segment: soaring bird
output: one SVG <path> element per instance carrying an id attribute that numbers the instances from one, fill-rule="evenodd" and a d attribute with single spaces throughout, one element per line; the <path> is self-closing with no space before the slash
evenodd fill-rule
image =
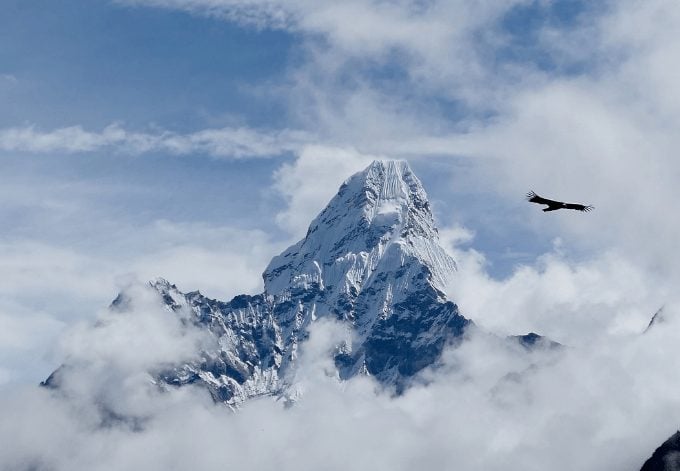
<path id="1" fill-rule="evenodd" d="M 574 203 L 566 203 L 545 198 L 538 196 L 534 191 L 530 191 L 526 196 L 529 201 L 534 203 L 547 205 L 547 207 L 543 209 L 544 212 L 553 211 L 561 209 L 569 209 L 581 211 L 586 212 L 590 211 L 595 208 L 590 205 L 585 205 Z"/>

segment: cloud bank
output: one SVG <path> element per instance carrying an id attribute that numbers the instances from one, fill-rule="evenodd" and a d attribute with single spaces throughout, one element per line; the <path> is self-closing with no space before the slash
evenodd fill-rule
<path id="1" fill-rule="evenodd" d="M 673 359 L 678 353 L 676 311 L 672 309 L 671 321 L 644 334 L 616 338 L 604 337 L 579 348 L 529 351 L 482 332 L 472 332 L 460 348 L 445 352 L 442 366 L 423 373 L 424 382 L 397 398 L 379 388 L 370 378 L 362 377 L 341 383 L 334 375 L 328 349 L 338 337 L 338 327 L 323 321 L 315 325 L 301 355 L 298 390 L 304 391 L 293 408 L 271 398 L 252 401 L 236 414 L 211 402 L 206 392 L 189 388 L 160 391 L 145 372 L 174 361 L 188 360 L 202 340 L 200 333 L 180 322 L 182 314 L 166 312 L 139 287 L 136 294 L 142 301 L 130 313 L 109 313 L 94 327 L 80 326 L 64 339 L 63 350 L 78 368 L 63 373 L 61 391 L 31 388 L 3 392 L 0 409 L 6 419 L 0 426 L 0 436 L 8 446 L 0 457 L 3 469 L 105 470 L 116 469 L 220 469 L 238 467 L 292 469 L 412 469 L 414 465 L 437 469 L 499 470 L 503 469 L 556 470 L 637 469 L 660 439 L 672 431 L 680 419 L 677 376 Z"/>

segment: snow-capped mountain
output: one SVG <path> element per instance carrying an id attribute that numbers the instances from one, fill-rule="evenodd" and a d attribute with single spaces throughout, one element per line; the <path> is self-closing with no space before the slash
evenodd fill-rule
<path id="1" fill-rule="evenodd" d="M 154 373 L 161 384 L 178 386 L 194 383 L 205 385 L 216 400 L 235 405 L 250 397 L 280 392 L 294 369 L 300 344 L 305 340 L 310 323 L 325 316 L 337 319 L 347 327 L 346 339 L 336 352 L 335 361 L 341 379 L 368 373 L 384 384 L 402 390 L 414 374 L 437 361 L 445 345 L 460 338 L 471 321 L 459 314 L 457 306 L 445 298 L 444 287 L 456 271 L 456 263 L 441 247 L 426 193 L 407 163 L 402 161 L 375 161 L 365 169 L 346 180 L 324 210 L 311 223 L 305 237 L 272 260 L 264 272 L 264 293 L 255 296 L 241 295 L 227 302 L 210 299 L 197 292 L 182 293 L 168 281 L 158 279 L 150 283 L 170 311 L 190 311 L 193 322 L 214 337 L 214 348 L 201 352 L 200 360 Z M 124 292 L 112 303 L 112 309 L 124 310 L 128 304 L 128 294 Z"/>

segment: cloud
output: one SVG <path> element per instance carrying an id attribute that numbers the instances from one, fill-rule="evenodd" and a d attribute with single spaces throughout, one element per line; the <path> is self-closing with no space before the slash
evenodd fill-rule
<path id="1" fill-rule="evenodd" d="M 150 279 L 162 275 L 189 290 L 202 288 L 207 294 L 218 297 L 227 297 L 242 293 L 255 293 L 262 288 L 261 271 L 279 245 L 261 230 L 246 230 L 227 227 L 217 227 L 199 223 L 183 223 L 158 220 L 133 230 L 128 227 L 119 227 L 120 234 L 113 247 L 91 251 L 85 248 L 74 249 L 55 242 L 50 243 L 38 240 L 21 240 L 7 241 L 0 244 L 0 272 L 14 274 L 0 288 L 0 292 L 5 298 L 26 301 L 37 293 L 43 298 L 59 299 L 63 302 L 71 298 L 101 302 L 115 296 L 116 278 L 132 273 L 143 279 Z M 57 305 L 50 308 L 57 312 L 61 311 Z"/>
<path id="2" fill-rule="evenodd" d="M 465 250 L 454 248 L 453 252 L 460 269 L 448 285 L 447 293 L 458 305 L 464 315 L 472 319 L 483 328 L 501 335 L 515 335 L 536 332 L 568 345 L 581 347 L 607 336 L 634 335 L 643 332 L 654 312 L 665 304 L 678 302 L 668 281 L 661 276 L 649 272 L 624 255 L 612 250 L 581 261 L 572 259 L 558 248 L 541 256 L 532 264 L 518 265 L 510 276 L 501 280 L 491 278 L 486 271 L 487 261 L 485 256 L 473 249 Z"/>
<path id="3" fill-rule="evenodd" d="M 57 338 L 67 328 L 67 323 L 56 318 L 53 312 L 35 310 L 17 303 L 16 300 L 2 298 L 0 310 L 0 389 L 14 387 L 18 384 L 34 383 L 36 370 L 44 372 L 50 371 L 54 366 L 54 361 L 48 357 L 54 353 L 54 343 L 46 344 L 44 340 Z"/>
<path id="4" fill-rule="evenodd" d="M 73 374 L 83 376 L 90 367 L 96 369 L 95 374 L 105 374 L 102 369 L 113 369 L 117 375 L 144 374 L 164 365 L 170 365 L 194 359 L 203 344 L 205 332 L 185 322 L 193 313 L 183 311 L 173 312 L 163 306 L 154 289 L 144 282 L 134 281 L 121 290 L 132 301 L 124 310 L 104 311 L 93 327 L 90 322 L 77 324 L 62 341 L 62 354 L 67 363 L 73 362 L 74 369 L 82 367 L 85 371 Z M 64 387 L 68 395 L 69 381 L 64 380 Z M 66 376 L 72 373 L 64 372 Z"/>
<path id="5" fill-rule="evenodd" d="M 0 74 L 0 82 L 5 82 L 11 84 L 17 84 L 18 80 L 16 76 L 12 74 Z"/>
<path id="6" fill-rule="evenodd" d="M 311 362 L 301 362 L 306 391 L 292 408 L 268 398 L 253 401 L 235 414 L 208 401 L 207 395 L 190 388 L 161 392 L 140 371 L 168 358 L 181 359 L 196 339 L 157 306 L 147 305 L 125 318 L 75 332 L 65 341 L 73 357 L 84 359 L 86 368 L 72 372 L 69 394 L 32 389 L 2 393 L 0 436 L 9 446 L 0 458 L 5 469 L 47 466 L 54 470 L 165 469 L 169 466 L 223 469 L 226 463 L 241 468 L 406 470 L 418 463 L 433 469 L 499 470 L 504 469 L 637 469 L 658 443 L 675 428 L 680 417 L 674 361 L 678 347 L 672 327 L 641 336 L 604 340 L 578 349 L 526 352 L 489 335 L 473 334 L 460 348 L 446 352 L 442 367 L 427 373 L 429 381 L 397 398 L 380 391 L 370 378 L 362 377 L 341 383 L 320 366 L 319 355 L 336 336 L 333 325 L 314 325 L 308 346 Z M 114 411 L 140 418 L 136 421 L 111 420 L 102 428 L 103 406 L 114 406 Z M 160 348 L 139 358 L 123 351 L 141 341 Z M 187 350 L 172 351 L 169 347 L 179 341 Z M 113 361 L 113 367 L 105 370 L 100 358 Z"/>
<path id="7" fill-rule="evenodd" d="M 285 28 L 291 25 L 293 21 L 291 5 L 284 5 L 268 0 L 133 0 L 114 0 L 117 4 L 132 6 L 147 6 L 185 11 L 190 13 L 212 17 L 235 22 L 250 26 L 276 28 Z"/>
<path id="8" fill-rule="evenodd" d="M 208 297 L 227 299 L 242 293 L 256 294 L 262 291 L 262 271 L 272 256 L 283 248 L 285 242 L 276 241 L 262 231 L 215 226 L 199 223 L 184 223 L 159 220 L 140 226 L 120 219 L 111 229 L 109 243 L 96 244 L 92 249 L 56 240 L 13 238 L 0 242 L 0 273 L 6 274 L 5 281 L 0 288 L 0 324 L 5 338 L 0 349 L 0 364 L 3 370 L 0 382 L 9 386 L 40 381 L 62 361 L 57 349 L 57 344 L 66 327 L 92 319 L 94 313 L 107 306 L 131 279 L 147 280 L 162 276 L 186 291 L 199 290 Z"/>
<path id="9" fill-rule="evenodd" d="M 517 209 L 538 233 L 555 234 L 555 227 L 571 242 L 590 249 L 604 250 L 614 247 L 631 259 L 669 277 L 677 276 L 677 267 L 680 262 L 672 240 L 680 228 L 675 218 L 669 218 L 665 209 L 677 196 L 677 188 L 671 176 L 680 171 L 673 149 L 680 143 L 673 134 L 665 131 L 665 124 L 659 121 L 645 122 L 649 119 L 603 90 L 593 90 L 579 82 L 555 84 L 518 98 L 513 105 L 513 116 L 503 123 L 459 139 L 458 144 L 451 143 L 460 153 L 477 157 L 476 178 L 488 185 L 502 198 L 517 201 Z M 529 204 L 520 208 L 520 196 L 530 188 L 547 197 L 595 205 L 595 217 L 560 214 L 550 218 Z"/>
<path id="10" fill-rule="evenodd" d="M 561 23 L 560 7 L 563 2 L 534 2 L 526 0 L 487 0 L 474 3 L 458 0 L 376 2 L 372 0 L 328 1 L 291 0 L 283 3 L 264 0 L 124 0 L 118 4 L 173 9 L 230 21 L 245 27 L 283 29 L 299 40 L 302 59 L 289 68 L 282 97 L 295 118 L 334 137 L 354 127 L 353 138 L 373 136 L 385 124 L 402 121 L 402 134 L 415 124 L 418 130 L 424 130 L 423 121 L 444 130 L 451 130 L 452 122 L 489 117 L 518 88 L 531 88 L 545 81 L 551 71 L 559 73 L 583 61 L 583 44 L 590 45 L 597 30 L 593 25 L 607 8 L 588 7 L 588 2 L 571 2 L 569 10 L 576 12 Z M 530 18 L 518 32 L 507 25 L 514 15 Z M 448 112 L 456 108 L 453 119 Z"/>
<path id="11" fill-rule="evenodd" d="M 221 298 L 229 298 L 242 293 L 255 294 L 261 292 L 263 285 L 261 274 L 271 257 L 279 250 L 283 249 L 282 242 L 273 240 L 271 236 L 260 230 L 246 230 L 227 227 L 216 227 L 199 223 L 181 223 L 166 221 L 157 221 L 148 228 L 149 233 L 164 242 L 144 252 L 143 256 L 131 262 L 130 269 L 144 279 L 149 279 L 160 275 L 187 289 L 200 289 L 209 296 Z"/>
<path id="12" fill-rule="evenodd" d="M 80 126 L 65 127 L 46 132 L 37 130 L 34 126 L 15 127 L 0 129 L 0 150 L 7 152 L 46 153 L 82 153 L 113 149 L 115 151 L 132 155 L 154 152 L 165 152 L 175 155 L 203 154 L 218 158 L 227 158 L 272 157 L 297 150 L 309 137 L 306 133 L 286 130 L 267 133 L 244 127 L 231 128 L 208 129 L 186 134 L 179 134 L 167 131 L 160 131 L 153 133 L 133 132 L 126 130 L 116 123 L 98 132 L 86 131 Z"/>
<path id="13" fill-rule="evenodd" d="M 484 29 L 493 26 L 506 13 L 516 7 L 528 6 L 531 2 L 524 0 L 489 0 L 473 4 L 458 0 L 421 2 L 413 1 L 377 2 L 369 0 L 352 0 L 341 3 L 325 0 L 320 1 L 294 0 L 282 3 L 265 0 L 123 0 L 116 2 L 123 5 L 146 6 L 178 10 L 218 18 L 248 26 L 264 28 L 284 29 L 305 34 L 314 42 L 314 36 L 322 36 L 331 47 L 352 56 L 359 57 L 380 56 L 393 50 L 401 50 L 413 57 L 414 63 L 425 62 L 428 67 L 434 65 L 434 58 L 439 57 L 438 63 L 451 67 L 454 60 L 467 59 L 468 74 L 472 65 L 476 65 L 473 37 L 477 35 L 478 43 L 489 38 L 476 34 Z M 445 48 L 449 48 L 443 62 L 441 54 Z"/>

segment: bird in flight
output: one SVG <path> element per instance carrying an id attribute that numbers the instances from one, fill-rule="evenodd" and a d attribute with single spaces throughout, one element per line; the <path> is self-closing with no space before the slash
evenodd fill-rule
<path id="1" fill-rule="evenodd" d="M 526 196 L 529 201 L 534 203 L 547 205 L 547 207 L 543 209 L 544 212 L 553 211 L 561 209 L 569 209 L 581 211 L 586 212 L 590 211 L 595 208 L 590 205 L 585 205 L 574 203 L 567 203 L 544 198 L 538 195 L 534 191 L 530 191 Z"/>

